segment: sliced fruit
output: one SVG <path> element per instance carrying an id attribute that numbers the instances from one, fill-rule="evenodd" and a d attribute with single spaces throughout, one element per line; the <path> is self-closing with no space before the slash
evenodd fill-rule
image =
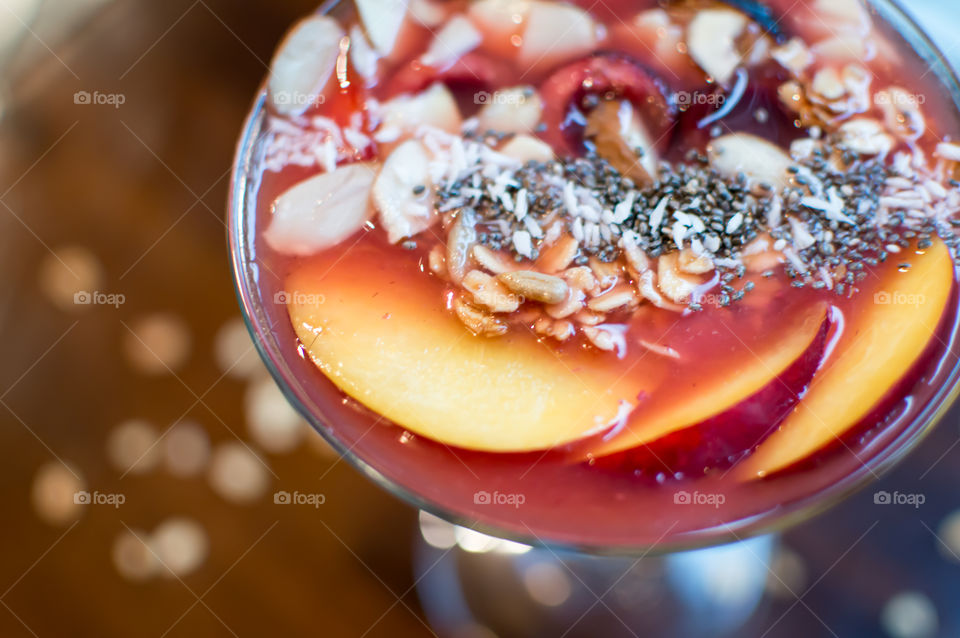
<path id="1" fill-rule="evenodd" d="M 640 470 L 652 478 L 661 473 L 694 477 L 715 469 L 726 470 L 764 441 L 790 413 L 810 383 L 824 355 L 830 324 L 825 320 L 813 340 L 801 356 L 786 369 L 757 392 L 721 413 L 693 426 L 679 430 L 647 444 L 601 459 L 600 466 L 610 468 L 624 467 L 634 470 Z"/>
<path id="2" fill-rule="evenodd" d="M 596 48 L 597 38 L 597 27 L 590 15 L 578 7 L 554 2 L 532 2 L 517 59 L 526 71 L 536 68 L 548 68 L 583 56 Z"/>
<path id="3" fill-rule="evenodd" d="M 607 100 L 629 99 L 658 149 L 664 149 L 669 143 L 669 133 L 675 121 L 676 111 L 666 98 L 667 92 L 665 85 L 633 59 L 620 54 L 597 54 L 575 61 L 555 71 L 541 86 L 540 94 L 544 104 L 542 120 L 546 127 L 542 135 L 558 152 L 579 153 L 583 152 L 583 132 L 584 112 L 590 109 L 583 99 L 590 95 Z"/>
<path id="4" fill-rule="evenodd" d="M 920 356 L 936 330 L 949 298 L 954 281 L 954 267 L 948 251 L 942 241 L 936 240 L 924 255 L 910 257 L 912 267 L 905 272 L 894 271 L 875 293 L 875 303 L 858 316 L 847 317 L 843 335 L 800 404 L 778 430 L 736 469 L 740 477 L 746 479 L 765 476 L 787 467 L 826 446 L 833 444 L 870 412 Z"/>
<path id="5" fill-rule="evenodd" d="M 409 0 L 409 7 L 412 18 L 417 22 L 427 27 L 432 28 L 438 27 L 443 23 L 447 16 L 447 10 L 442 4 L 431 0 Z"/>
<path id="6" fill-rule="evenodd" d="M 385 102 L 381 106 L 382 121 L 380 129 L 396 131 L 398 135 L 414 133 L 418 127 L 426 125 L 446 131 L 452 134 L 458 133 L 462 122 L 459 109 L 453 96 L 443 84 L 436 83 L 424 91 L 414 95 L 402 95 Z"/>
<path id="7" fill-rule="evenodd" d="M 375 164 L 360 163 L 340 167 L 332 172 L 319 174 L 294 186 L 277 198 L 270 223 L 263 237 L 273 249 L 285 254 L 305 256 L 337 244 L 359 231 L 371 216 L 370 195 L 372 186 L 379 167 Z"/>
<path id="8" fill-rule="evenodd" d="M 554 157 L 553 149 L 547 144 L 533 137 L 526 135 L 516 135 L 503 145 L 499 150 L 500 153 L 524 163 L 530 161 L 546 162 L 551 161 Z"/>
<path id="9" fill-rule="evenodd" d="M 467 12 L 469 16 L 483 33 L 484 37 L 483 47 L 493 53 L 507 57 L 513 57 L 521 41 L 521 36 L 532 2 L 528 0 L 477 0 L 471 3 Z"/>
<path id="10" fill-rule="evenodd" d="M 786 186 L 789 180 L 788 169 L 793 163 L 789 156 L 778 147 L 757 136 L 741 133 L 734 133 L 714 139 L 707 147 L 707 153 L 711 165 L 723 174 L 732 177 L 742 172 L 752 179 L 779 188 Z"/>
<path id="11" fill-rule="evenodd" d="M 654 144 L 646 128 L 630 101 L 604 101 L 590 113 L 584 133 L 585 137 L 593 141 L 599 156 L 605 159 L 622 174 L 633 179 L 638 185 L 647 185 L 653 182 L 657 175 L 658 157 Z"/>
<path id="12" fill-rule="evenodd" d="M 778 378 L 805 354 L 814 342 L 826 319 L 825 307 L 818 304 L 793 313 L 785 317 L 783 323 L 776 327 L 777 335 L 761 348 L 732 355 L 726 369 L 716 370 L 708 376 L 698 381 L 679 378 L 672 381 L 671 393 L 678 398 L 648 410 L 639 409 L 630 418 L 623 430 L 589 450 L 592 457 L 600 457 L 643 445 L 698 424 L 729 410 L 763 389 Z"/>
<path id="13" fill-rule="evenodd" d="M 354 25 L 350 30 L 350 47 L 349 51 L 350 61 L 354 69 L 368 82 L 375 81 L 378 69 L 379 56 L 372 46 L 362 29 L 359 25 Z"/>
<path id="14" fill-rule="evenodd" d="M 387 232 L 390 243 L 395 243 L 407 237 L 411 237 L 428 228 L 437 220 L 433 207 L 433 197 L 429 172 L 430 157 L 426 148 L 419 140 L 408 140 L 400 145 L 389 155 L 373 185 L 373 198 L 379 213 L 379 220 Z"/>
<path id="15" fill-rule="evenodd" d="M 524 86 L 503 89 L 485 96 L 486 103 L 478 115 L 481 130 L 491 130 L 510 133 L 531 133 L 540 120 L 543 108 L 542 102 L 534 87 Z"/>
<path id="16" fill-rule="evenodd" d="M 268 85 L 271 102 L 276 111 L 285 115 L 298 115 L 314 104 L 321 102 L 323 91 L 333 74 L 339 52 L 339 43 L 344 34 L 337 21 L 326 16 L 313 16 L 300 21 L 286 37 L 272 60 Z"/>
<path id="17" fill-rule="evenodd" d="M 422 64 L 437 68 L 442 68 L 450 65 L 475 48 L 482 42 L 482 35 L 467 18 L 461 15 L 457 15 L 450 19 L 436 35 L 421 59 Z"/>
<path id="18" fill-rule="evenodd" d="M 515 333 L 492 339 L 471 335 L 457 319 L 445 312 L 435 312 L 437 291 L 421 286 L 409 286 L 385 276 L 368 276 L 378 265 L 369 252 L 358 250 L 347 253 L 332 269 L 327 262 L 300 270 L 287 280 L 287 290 L 295 292 L 288 307 L 294 329 L 313 361 L 343 392 L 404 428 L 448 445 L 492 452 L 517 452 L 544 449 L 579 439 L 617 414 L 621 398 L 637 396 L 637 387 L 626 388 L 613 371 L 584 365 L 543 346 L 526 333 Z"/>
<path id="19" fill-rule="evenodd" d="M 379 54 L 387 58 L 393 53 L 408 14 L 408 6 L 406 0 L 354 0 L 365 30 L 372 44 Z"/>
<path id="20" fill-rule="evenodd" d="M 722 9 L 705 9 L 698 12 L 688 25 L 687 34 L 687 45 L 691 57 L 707 74 L 721 84 L 728 84 L 736 68 L 742 64 L 742 56 L 737 47 L 737 40 L 749 22 L 746 16 L 737 11 Z"/>

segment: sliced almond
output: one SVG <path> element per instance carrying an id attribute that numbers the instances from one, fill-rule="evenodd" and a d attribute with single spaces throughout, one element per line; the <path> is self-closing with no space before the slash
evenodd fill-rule
<path id="1" fill-rule="evenodd" d="M 785 68 L 789 70 L 798 76 L 814 62 L 814 58 L 811 52 L 802 39 L 798 37 L 794 37 L 784 44 L 773 48 L 770 53 L 773 58 Z"/>
<path id="2" fill-rule="evenodd" d="M 479 124 L 482 130 L 491 130 L 510 133 L 531 133 L 539 122 L 541 117 L 543 105 L 539 95 L 533 87 L 527 86 L 500 89 L 492 93 L 484 94 L 486 102 L 478 115 Z"/>
<path id="3" fill-rule="evenodd" d="M 563 272 L 561 276 L 571 287 L 582 292 L 588 292 L 593 290 L 598 287 L 598 282 L 591 269 L 586 266 L 581 266 L 570 268 Z"/>
<path id="4" fill-rule="evenodd" d="M 840 126 L 838 133 L 843 145 L 856 153 L 867 155 L 885 155 L 893 148 L 895 141 L 885 130 L 881 123 L 876 120 L 868 118 L 858 118 L 849 121 Z"/>
<path id="5" fill-rule="evenodd" d="M 623 275 L 622 267 L 616 262 L 604 262 L 594 257 L 590 257 L 589 262 L 590 267 L 601 289 L 605 290 L 617 284 Z"/>
<path id="6" fill-rule="evenodd" d="M 607 313 L 619 309 L 637 305 L 638 301 L 636 293 L 632 286 L 625 284 L 620 284 L 601 295 L 590 300 L 586 305 L 589 309 L 599 313 Z"/>
<path id="7" fill-rule="evenodd" d="M 509 328 L 506 323 L 457 296 L 453 301 L 453 309 L 458 317 L 470 331 L 476 335 L 490 337 L 504 335 Z"/>
<path id="8" fill-rule="evenodd" d="M 546 317 L 541 317 L 534 323 L 534 331 L 538 334 L 550 337 L 562 342 L 567 340 L 576 334 L 576 329 L 572 322 L 565 320 L 552 320 Z"/>
<path id="9" fill-rule="evenodd" d="M 514 292 L 528 299 L 547 304 L 556 304 L 562 302 L 568 294 L 569 286 L 564 280 L 558 277 L 534 271 L 515 271 L 498 275 L 498 279 Z"/>
<path id="10" fill-rule="evenodd" d="M 573 315 L 573 319 L 578 323 L 585 326 L 594 326 L 603 322 L 604 318 L 604 314 L 585 309 L 579 311 Z"/>
<path id="11" fill-rule="evenodd" d="M 584 133 L 586 137 L 593 139 L 596 146 L 597 154 L 605 159 L 622 174 L 632 179 L 640 185 L 650 184 L 656 178 L 658 159 L 649 134 L 629 100 L 621 101 L 605 101 L 591 111 Z"/>
<path id="12" fill-rule="evenodd" d="M 688 301 L 700 282 L 693 278 L 680 273 L 678 266 L 678 253 L 670 253 L 659 257 L 658 263 L 658 286 L 663 295 L 674 302 L 680 304 Z"/>
<path id="13" fill-rule="evenodd" d="M 569 317 L 583 309 L 585 296 L 584 292 L 574 288 L 570 288 L 565 299 L 558 303 L 545 306 L 546 311 L 551 317 L 559 319 Z"/>
<path id="14" fill-rule="evenodd" d="M 826 67 L 819 70 L 814 76 L 811 85 L 811 89 L 816 93 L 828 100 L 836 100 L 844 96 L 846 89 L 842 81 L 838 70 L 832 67 Z"/>
<path id="15" fill-rule="evenodd" d="M 297 115 L 304 112 L 308 107 L 321 101 L 323 92 L 335 69 L 340 50 L 339 45 L 344 33 L 337 21 L 327 16 L 316 15 L 305 19 L 298 23 L 284 39 L 271 63 L 268 87 L 272 105 L 280 113 L 287 115 Z"/>
<path id="16" fill-rule="evenodd" d="M 634 271 L 637 276 L 650 268 L 650 261 L 646 254 L 638 246 L 632 233 L 624 233 L 618 243 L 628 264 Z"/>
<path id="17" fill-rule="evenodd" d="M 408 6 L 405 0 L 355 0 L 355 4 L 366 32 L 375 49 L 384 57 L 388 57 L 393 53 L 408 13 Z"/>
<path id="18" fill-rule="evenodd" d="M 458 106 L 452 94 L 446 86 L 437 82 L 419 94 L 398 96 L 381 104 L 382 120 L 379 131 L 395 131 L 399 134 L 412 134 L 421 126 L 425 125 L 440 129 L 452 134 L 459 133 L 462 121 Z"/>
<path id="19" fill-rule="evenodd" d="M 427 50 L 419 60 L 423 65 L 438 68 L 444 68 L 459 60 L 462 56 L 476 48 L 482 42 L 483 36 L 468 18 L 462 15 L 455 15 L 437 32 Z"/>
<path id="20" fill-rule="evenodd" d="M 596 48 L 597 40 L 597 26 L 587 12 L 575 6 L 547 1 L 536 1 L 531 3 L 519 51 L 518 60 L 526 69 L 551 67 L 587 54 Z"/>
<path id="21" fill-rule="evenodd" d="M 364 78 L 368 81 L 375 80 L 378 70 L 379 56 L 359 25 L 354 25 L 350 30 L 350 47 L 349 51 L 350 61 L 356 71 Z"/>
<path id="22" fill-rule="evenodd" d="M 471 253 L 474 261 L 488 272 L 497 275 L 502 273 L 509 272 L 516 269 L 516 264 L 504 258 L 501 254 L 490 249 L 485 246 L 477 244 L 472 249 Z"/>
<path id="23" fill-rule="evenodd" d="M 476 242 L 477 236 L 474 215 L 468 210 L 463 210 L 457 217 L 449 233 L 447 241 L 446 266 L 449 278 L 455 283 L 460 283 L 466 274 L 472 248 Z"/>
<path id="24" fill-rule="evenodd" d="M 447 278 L 445 250 L 441 244 L 435 244 L 428 255 L 428 264 L 431 271 L 436 275 L 443 278 Z"/>
<path id="25" fill-rule="evenodd" d="M 470 18 L 484 34 L 484 48 L 490 49 L 503 56 L 510 56 L 515 54 L 520 43 L 522 31 L 526 23 L 532 2 L 528 0 L 475 0 L 469 3 L 467 13 Z"/>
<path id="26" fill-rule="evenodd" d="M 570 235 L 565 234 L 547 248 L 542 250 L 535 264 L 538 270 L 551 274 L 557 273 L 567 268 L 576 256 L 579 250 L 579 242 Z"/>
<path id="27" fill-rule="evenodd" d="M 691 274 L 703 274 L 714 270 L 714 263 L 708 256 L 702 255 L 697 255 L 694 251 L 689 248 L 685 248 L 679 252 L 677 263 L 679 270 L 684 273 Z"/>
<path id="28" fill-rule="evenodd" d="M 938 157 L 955 162 L 960 162 L 960 144 L 954 143 L 943 142 L 937 145 L 935 153 Z"/>
<path id="29" fill-rule="evenodd" d="M 606 351 L 615 351 L 620 358 L 624 355 L 626 348 L 626 341 L 622 330 L 617 327 L 602 324 L 594 327 L 584 327 L 582 330 L 584 334 L 593 345 L 599 349 Z"/>
<path id="30" fill-rule="evenodd" d="M 386 230 L 390 243 L 396 243 L 407 237 L 411 237 L 429 228 L 438 218 L 433 207 L 433 195 L 430 187 L 429 164 L 429 156 L 424 144 L 415 140 L 408 140 L 396 148 L 388 157 L 373 186 L 373 197 L 380 215 L 380 222 Z"/>
<path id="31" fill-rule="evenodd" d="M 472 270 L 462 280 L 463 287 L 472 294 L 475 303 L 488 309 L 494 313 L 509 313 L 517 310 L 521 301 L 520 297 L 512 292 L 503 284 L 495 278 L 478 270 Z"/>
<path id="32" fill-rule="evenodd" d="M 782 188 L 788 185 L 789 179 L 788 169 L 792 164 L 790 157 L 780 148 L 765 140 L 753 135 L 742 133 L 733 133 L 715 139 L 707 146 L 707 154 L 713 167 L 726 176 L 734 178 L 741 172 L 754 180 L 778 188 Z"/>
<path id="33" fill-rule="evenodd" d="M 432 0 L 409 0 L 409 8 L 411 17 L 418 23 L 426 27 L 431 28 L 439 27 L 443 23 L 447 16 L 447 11 L 441 2 L 435 2 Z"/>
<path id="34" fill-rule="evenodd" d="M 538 139 L 528 135 L 521 134 L 513 137 L 499 149 L 500 153 L 524 163 L 531 161 L 541 162 L 545 163 L 553 160 L 555 156 L 552 147 Z"/>
<path id="35" fill-rule="evenodd" d="M 359 231 L 371 216 L 370 195 L 378 165 L 365 163 L 342 166 L 329 173 L 321 173 L 294 186 L 282 194 L 274 204 L 272 217 L 263 237 L 273 249 L 285 254 L 305 256 L 337 244 Z"/>
<path id="36" fill-rule="evenodd" d="M 719 8 L 699 10 L 689 24 L 687 31 L 687 43 L 690 56 L 707 74 L 721 84 L 727 84 L 738 66 L 742 64 L 742 57 L 737 46 L 737 40 L 748 23 L 748 19 L 742 13 L 729 9 Z"/>

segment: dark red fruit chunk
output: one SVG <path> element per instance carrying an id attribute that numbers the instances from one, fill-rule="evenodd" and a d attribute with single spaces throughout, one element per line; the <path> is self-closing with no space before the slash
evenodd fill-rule
<path id="1" fill-rule="evenodd" d="M 679 162 L 690 148 L 703 149 L 710 141 L 712 128 L 719 125 L 724 134 L 732 131 L 749 133 L 763 138 L 778 146 L 786 148 L 794 140 L 805 135 L 804 131 L 795 125 L 796 115 L 789 111 L 779 98 L 778 87 L 789 78 L 787 72 L 775 63 L 767 63 L 750 70 L 745 91 L 730 111 L 719 120 L 700 126 L 704 119 L 718 112 L 726 106 L 731 98 L 730 94 L 717 87 L 705 86 L 701 89 L 677 94 L 676 99 L 679 110 L 677 132 L 668 158 Z"/>
<path id="2" fill-rule="evenodd" d="M 596 460 L 596 466 L 619 471 L 633 470 L 635 474 L 651 478 L 661 473 L 669 477 L 680 474 L 686 477 L 700 476 L 711 470 L 724 470 L 731 467 L 769 436 L 791 412 L 808 386 L 821 362 L 828 339 L 830 321 L 825 319 L 817 334 L 805 352 L 781 374 L 756 393 L 724 412 L 698 424 L 659 439 L 647 445 Z"/>
<path id="3" fill-rule="evenodd" d="M 675 123 L 676 110 L 667 98 L 668 91 L 664 83 L 633 59 L 619 54 L 595 54 L 562 67 L 550 75 L 539 88 L 544 105 L 542 120 L 546 127 L 540 136 L 552 145 L 558 154 L 583 154 L 583 130 L 586 114 L 598 100 L 626 99 L 631 102 L 659 148 L 666 148 L 669 142 L 671 130 Z"/>

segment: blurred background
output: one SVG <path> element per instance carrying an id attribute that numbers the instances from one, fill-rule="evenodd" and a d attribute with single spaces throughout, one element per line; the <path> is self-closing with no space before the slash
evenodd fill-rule
<path id="1" fill-rule="evenodd" d="M 287 26 L 316 6 L 314 0 L 0 0 L 0 474 L 0 636 L 431 636 L 591 635 L 623 606 L 681 598 L 657 567 L 626 561 L 616 587 L 604 592 L 548 556 L 448 527 L 389 496 L 343 462 L 288 407 L 255 355 L 237 312 L 226 255 L 224 210 L 234 143 L 274 48 Z M 759 572 L 736 559 L 711 563 L 723 579 L 711 581 L 730 597 L 731 583 L 759 577 L 765 594 L 741 636 L 833 636 L 913 638 L 960 635 L 960 411 L 954 410 L 911 457 L 881 483 L 776 541 L 759 545 Z M 957 10 L 941 0 L 903 0 L 960 65 Z M 457 570 L 523 554 L 527 559 L 509 563 L 520 589 L 455 588 Z M 532 630 L 550 610 L 572 600 L 586 608 L 548 632 Z M 876 490 L 924 496 L 920 505 L 875 505 Z M 315 495 L 313 504 L 294 506 L 273 503 L 278 490 Z M 625 636 L 636 632 L 613 622 Z"/>

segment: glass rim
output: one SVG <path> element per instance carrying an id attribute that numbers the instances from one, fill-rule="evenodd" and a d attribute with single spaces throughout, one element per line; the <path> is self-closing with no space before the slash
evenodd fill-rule
<path id="1" fill-rule="evenodd" d="M 786 504 L 775 505 L 762 512 L 736 520 L 682 534 L 671 540 L 653 545 L 597 545 L 558 542 L 501 528 L 471 519 L 456 511 L 433 502 L 389 478 L 356 454 L 335 436 L 319 414 L 310 409 L 306 392 L 286 364 L 285 349 L 278 343 L 261 311 L 265 304 L 248 266 L 256 264 L 246 231 L 256 218 L 250 208 L 250 169 L 265 119 L 267 94 L 264 81 L 255 98 L 239 139 L 232 168 L 227 210 L 227 236 L 232 280 L 245 325 L 264 364 L 288 401 L 344 460 L 390 494 L 419 509 L 457 525 L 499 538 L 558 551 L 583 553 L 601 556 L 643 556 L 697 549 L 741 541 L 757 535 L 780 532 L 809 519 L 838 504 L 891 469 L 923 440 L 960 395 L 960 362 L 955 366 L 924 408 L 908 426 L 867 461 L 829 487 Z M 939 84 L 944 85 L 955 108 L 960 112 L 960 78 L 943 53 L 901 4 L 901 0 L 862 0 L 899 34 L 921 59 L 929 65 Z M 318 9 L 318 13 L 329 12 L 344 0 L 325 0 Z"/>

